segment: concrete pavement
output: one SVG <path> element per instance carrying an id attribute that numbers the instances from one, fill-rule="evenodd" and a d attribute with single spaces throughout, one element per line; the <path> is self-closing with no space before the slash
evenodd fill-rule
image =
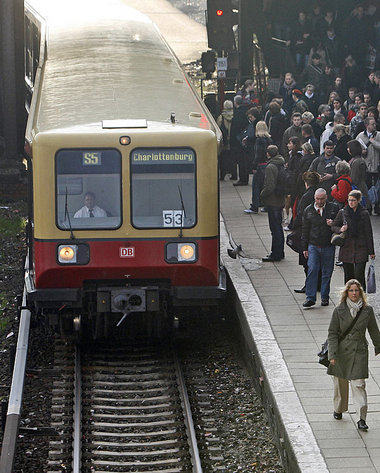
<path id="1" fill-rule="evenodd" d="M 181 62 L 186 63 L 201 59 L 201 53 L 208 49 L 207 42 L 207 34 L 205 26 L 202 25 L 191 19 L 186 15 L 174 7 L 166 0 L 123 0 L 126 5 L 143 13 L 149 17 L 158 27 L 162 34 Z"/>

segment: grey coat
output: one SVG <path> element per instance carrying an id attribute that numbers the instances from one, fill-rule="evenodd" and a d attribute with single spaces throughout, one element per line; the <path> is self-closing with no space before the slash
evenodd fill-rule
<path id="1" fill-rule="evenodd" d="M 372 307 L 367 305 L 362 308 L 359 318 L 355 325 L 346 337 L 338 344 L 338 338 L 349 326 L 353 320 L 349 309 L 345 301 L 334 309 L 328 332 L 328 358 L 336 360 L 336 364 L 329 366 L 327 373 L 347 380 L 368 378 L 368 342 L 365 335 L 367 328 L 375 348 L 375 354 L 380 353 L 380 333 Z"/>
<path id="2" fill-rule="evenodd" d="M 266 206 L 278 207 L 279 208 L 284 207 L 285 203 L 285 196 L 277 194 L 275 190 L 276 189 L 278 173 L 279 172 L 278 167 L 280 165 L 284 166 L 285 162 L 284 158 L 280 155 L 276 155 L 269 160 L 265 170 L 264 184 L 260 196 L 263 203 Z"/>
<path id="3" fill-rule="evenodd" d="M 350 161 L 351 173 L 351 177 L 353 184 L 355 184 L 362 193 L 366 199 L 367 205 L 368 208 L 370 205 L 368 194 L 368 190 L 366 182 L 366 163 L 363 157 L 355 156 Z"/>
<path id="4" fill-rule="evenodd" d="M 380 156 L 380 135 L 379 131 L 375 132 L 374 142 L 372 144 L 370 141 L 366 131 L 362 131 L 364 132 L 359 133 L 356 139 L 360 142 L 364 143 L 367 147 L 367 153 L 364 159 L 366 163 L 368 172 L 375 173 L 379 172 Z"/>

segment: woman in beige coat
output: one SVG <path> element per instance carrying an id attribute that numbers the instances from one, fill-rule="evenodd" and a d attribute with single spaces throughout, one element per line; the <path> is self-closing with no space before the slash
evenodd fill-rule
<path id="1" fill-rule="evenodd" d="M 342 413 L 348 410 L 348 384 L 350 383 L 357 416 L 357 425 L 360 430 L 367 430 L 366 418 L 367 412 L 367 396 L 365 388 L 365 379 L 369 377 L 368 368 L 368 343 L 365 335 L 367 329 L 375 347 L 375 355 L 380 354 L 380 333 L 372 307 L 368 305 L 364 291 L 360 283 L 355 279 L 351 279 L 346 284 L 341 296 L 340 304 L 334 309 L 328 332 L 328 355 L 330 363 L 327 373 L 333 375 L 334 387 L 334 418 L 338 420 L 342 419 Z M 339 341 L 340 337 L 348 328 L 359 312 L 359 315 L 355 324 L 343 340 Z"/>

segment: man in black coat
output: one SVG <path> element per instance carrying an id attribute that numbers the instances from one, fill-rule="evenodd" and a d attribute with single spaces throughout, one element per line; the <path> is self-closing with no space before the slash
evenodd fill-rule
<path id="1" fill-rule="evenodd" d="M 278 147 L 274 145 L 269 145 L 267 149 L 267 159 L 268 163 L 265 171 L 264 184 L 260 195 L 261 199 L 267 210 L 269 225 L 272 237 L 271 253 L 262 259 L 263 262 L 276 262 L 281 261 L 284 257 L 284 235 L 282 225 L 282 218 L 283 208 L 285 204 L 285 195 L 278 190 L 280 168 L 284 168 L 285 160 L 279 153 Z"/>
<path id="2" fill-rule="evenodd" d="M 339 210 L 335 203 L 327 202 L 327 192 L 322 188 L 315 190 L 314 199 L 314 203 L 306 207 L 303 213 L 302 224 L 302 239 L 303 255 L 307 260 L 308 268 L 308 272 L 306 280 L 306 300 L 303 304 L 303 308 L 309 308 L 315 305 L 318 282 L 318 274 L 321 268 L 322 273 L 321 286 L 321 306 L 329 306 L 330 283 L 334 265 L 335 246 L 331 245 L 331 225 Z"/>
<path id="3" fill-rule="evenodd" d="M 307 65 L 302 73 L 302 83 L 305 87 L 308 83 L 314 85 L 316 93 L 320 92 L 321 83 L 323 72 L 323 70 L 320 64 L 321 57 L 318 53 L 314 53 L 311 57 L 311 64 Z"/>
<path id="4" fill-rule="evenodd" d="M 235 108 L 233 117 L 231 122 L 230 135 L 230 148 L 233 161 L 238 164 L 239 170 L 239 181 L 233 185 L 248 185 L 249 173 L 247 151 L 243 148 L 241 140 L 243 131 L 248 127 L 249 123 L 246 113 L 248 108 L 243 103 L 243 99 L 241 95 L 234 96 L 234 106 Z M 232 176 L 232 178 L 237 178 L 237 176 Z"/>

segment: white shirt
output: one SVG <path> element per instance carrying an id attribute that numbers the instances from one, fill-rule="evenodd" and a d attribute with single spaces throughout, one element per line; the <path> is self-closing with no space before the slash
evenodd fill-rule
<path id="1" fill-rule="evenodd" d="M 74 218 L 83 218 L 90 217 L 90 210 L 87 206 L 83 206 L 82 208 L 77 211 L 74 215 Z M 107 215 L 105 211 L 96 205 L 92 210 L 94 217 L 107 217 Z"/>
<path id="2" fill-rule="evenodd" d="M 322 207 L 323 208 L 318 207 L 316 203 L 314 203 L 314 207 L 318 214 L 319 213 L 322 217 L 326 204 Z"/>

